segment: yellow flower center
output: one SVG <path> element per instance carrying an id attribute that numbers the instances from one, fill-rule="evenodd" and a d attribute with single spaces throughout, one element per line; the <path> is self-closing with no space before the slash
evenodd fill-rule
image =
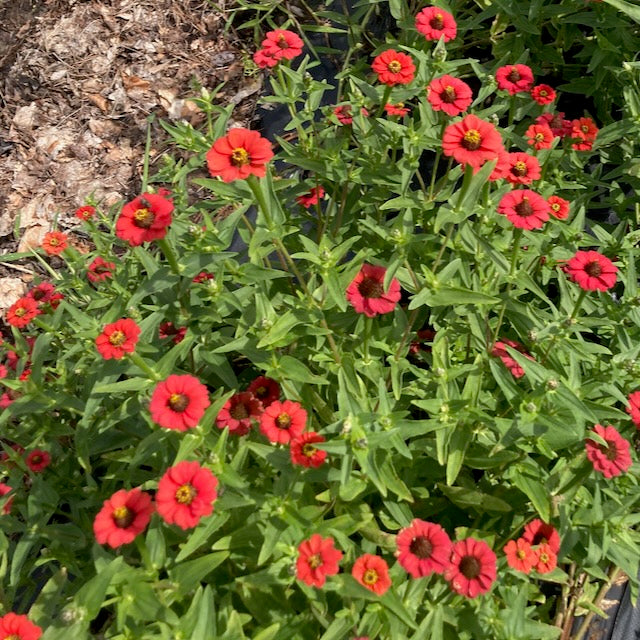
<path id="1" fill-rule="evenodd" d="M 547 553 L 545 552 L 541 552 L 539 558 L 541 562 L 545 564 L 549 561 L 549 557 Z"/>
<path id="2" fill-rule="evenodd" d="M 50 237 L 48 241 L 49 245 L 54 246 L 59 246 L 60 242 L 56 237 Z"/>
<path id="3" fill-rule="evenodd" d="M 307 443 L 303 445 L 302 449 L 302 453 L 307 457 L 312 457 L 317 451 L 317 450 L 312 444 L 308 443 Z"/>
<path id="4" fill-rule="evenodd" d="M 178 488 L 175 494 L 175 498 L 178 503 L 187 505 L 191 504 L 197 495 L 197 491 L 189 484 L 185 484 Z"/>
<path id="5" fill-rule="evenodd" d="M 248 152 L 243 147 L 233 148 L 230 158 L 231 158 L 231 164 L 236 167 L 241 167 L 250 164 L 250 160 Z"/>
<path id="6" fill-rule="evenodd" d="M 400 62 L 397 60 L 392 60 L 388 65 L 388 70 L 393 73 L 398 73 L 402 70 L 402 66 Z"/>
<path id="7" fill-rule="evenodd" d="M 147 208 L 138 209 L 134 212 L 133 221 L 135 225 L 141 228 L 149 228 L 153 224 L 154 218 L 154 214 Z"/>
<path id="8" fill-rule="evenodd" d="M 117 527 L 122 528 L 126 528 L 130 526 L 135 518 L 134 512 L 127 507 L 123 505 L 113 510 L 112 517 Z"/>
<path id="9" fill-rule="evenodd" d="M 538 92 L 541 97 L 547 97 L 548 93 L 545 89 L 540 89 L 539 92 Z"/>
<path id="10" fill-rule="evenodd" d="M 524 550 L 521 549 L 516 552 L 517 559 L 518 558 L 521 560 L 525 559 L 527 554 L 526 553 Z"/>
<path id="11" fill-rule="evenodd" d="M 126 339 L 126 335 L 121 331 L 117 330 L 113 331 L 109 337 L 109 343 L 115 346 L 119 346 L 124 343 Z"/>
<path id="12" fill-rule="evenodd" d="M 561 208 L 559 203 L 554 203 L 550 205 L 552 210 L 556 211 L 559 211 L 560 209 Z"/>
<path id="13" fill-rule="evenodd" d="M 286 413 L 281 413 L 275 420 L 276 424 L 279 428 L 288 429 L 291 425 L 291 417 Z"/>
<path id="14" fill-rule="evenodd" d="M 543 142 L 545 138 L 544 134 L 539 132 L 535 134 L 534 138 L 536 142 Z"/>
<path id="15" fill-rule="evenodd" d="M 527 175 L 527 167 L 526 163 L 522 161 L 519 161 L 514 164 L 512 171 L 516 176 L 522 177 Z"/>
<path id="16" fill-rule="evenodd" d="M 468 150 L 477 150 L 480 146 L 482 139 L 482 137 L 479 131 L 475 129 L 470 129 L 464 134 L 462 142 L 463 146 Z"/>
<path id="17" fill-rule="evenodd" d="M 362 579 L 365 585 L 370 585 L 368 586 L 375 585 L 378 581 L 379 577 L 377 571 L 373 569 L 367 569 L 364 573 Z"/>
<path id="18" fill-rule="evenodd" d="M 315 569 L 322 565 L 322 560 L 320 554 L 312 554 L 308 559 L 308 564 L 311 569 Z"/>
<path id="19" fill-rule="evenodd" d="M 446 103 L 450 104 L 454 102 L 456 98 L 456 93 L 454 87 L 450 85 L 444 87 L 441 95 L 441 99 Z"/>
<path id="20" fill-rule="evenodd" d="M 14 312 L 16 316 L 21 317 L 25 315 L 27 310 L 26 309 L 25 307 L 18 307 Z"/>

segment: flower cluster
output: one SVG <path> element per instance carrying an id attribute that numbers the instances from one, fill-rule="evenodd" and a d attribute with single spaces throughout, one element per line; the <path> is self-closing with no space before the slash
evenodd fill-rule
<path id="1" fill-rule="evenodd" d="M 253 58 L 254 62 L 261 68 L 267 68 L 274 67 L 282 60 L 290 60 L 301 54 L 304 44 L 301 38 L 296 34 L 287 30 L 278 29 L 273 31 L 267 32 L 259 50 L 254 53 Z"/>
<path id="2" fill-rule="evenodd" d="M 509 566 L 517 571 L 528 574 L 534 569 L 540 574 L 545 574 L 553 571 L 557 564 L 557 555 L 560 549 L 560 538 L 558 532 L 553 526 L 539 519 L 535 519 L 526 525 L 522 536 L 516 540 L 510 540 L 503 549 Z"/>

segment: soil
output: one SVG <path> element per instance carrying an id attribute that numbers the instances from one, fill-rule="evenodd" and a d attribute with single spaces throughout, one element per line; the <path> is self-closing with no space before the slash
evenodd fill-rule
<path id="1" fill-rule="evenodd" d="M 79 245 L 84 241 L 74 211 L 91 199 L 106 209 L 139 194 L 148 126 L 151 134 L 150 173 L 162 155 L 167 135 L 158 123 L 158 117 L 167 121 L 185 120 L 197 127 L 204 116 L 192 99 L 204 88 L 211 90 L 225 82 L 216 100 L 223 104 L 236 103 L 233 120 L 245 124 L 252 119 L 261 85 L 260 76 L 246 75 L 244 61 L 247 55 L 239 39 L 226 28 L 234 0 L 45 0 L 0 0 L 0 311 L 8 307 L 21 295 L 35 268 L 33 262 L 2 261 L 2 254 L 27 251 L 39 245 L 44 234 L 55 228 L 69 233 Z"/>

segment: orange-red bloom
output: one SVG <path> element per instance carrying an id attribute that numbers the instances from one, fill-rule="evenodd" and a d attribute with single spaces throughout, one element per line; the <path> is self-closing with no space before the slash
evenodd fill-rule
<path id="1" fill-rule="evenodd" d="M 534 78 L 531 68 L 522 64 L 510 65 L 499 68 L 496 73 L 496 77 L 497 85 L 499 89 L 507 90 L 512 95 L 521 92 L 526 92 L 530 91 L 534 83 Z"/>
<path id="2" fill-rule="evenodd" d="M 499 357 L 503 363 L 510 371 L 515 378 L 520 378 L 525 375 L 524 371 L 514 358 L 511 357 L 506 348 L 508 346 L 523 354 L 524 356 L 533 361 L 535 359 L 526 351 L 525 347 L 516 341 L 503 338 L 502 341 L 496 341 L 491 352 L 492 357 Z"/>
<path id="3" fill-rule="evenodd" d="M 438 524 L 418 519 L 414 519 L 409 527 L 402 529 L 398 534 L 396 538 L 398 553 L 398 562 L 412 577 L 417 578 L 428 576 L 435 572 L 442 574 L 449 565 L 452 546 L 451 540 L 444 529 Z"/>
<path id="4" fill-rule="evenodd" d="M 282 59 L 292 59 L 301 54 L 304 44 L 301 38 L 296 34 L 290 31 L 278 29 L 273 31 L 267 32 L 261 46 L 265 55 L 278 61 Z"/>
<path id="5" fill-rule="evenodd" d="M 251 392 L 247 391 L 235 394 L 228 400 L 220 411 L 216 419 L 216 424 L 219 429 L 228 427 L 230 432 L 240 436 L 246 435 L 250 430 L 252 426 L 252 420 L 258 421 L 264 409 L 261 403 Z"/>
<path id="6" fill-rule="evenodd" d="M 298 547 L 298 556 L 296 564 L 296 577 L 310 586 L 322 587 L 325 583 L 326 576 L 338 574 L 339 568 L 339 563 L 343 556 L 342 552 L 334 548 L 334 541 L 332 537 L 323 538 L 317 533 L 300 543 Z"/>
<path id="7" fill-rule="evenodd" d="M 131 542 L 147 527 L 154 509 L 151 496 L 137 488 L 127 491 L 122 489 L 113 494 L 110 498 L 104 501 L 102 508 L 94 519 L 93 530 L 98 544 L 108 544 L 112 549 Z"/>
<path id="8" fill-rule="evenodd" d="M 359 272 L 346 290 L 346 297 L 357 313 L 363 313 L 369 317 L 393 312 L 401 297 L 400 284 L 397 279 L 393 278 L 387 291 L 384 290 L 384 280 L 387 269 L 385 267 L 372 265 L 364 263 Z"/>
<path id="9" fill-rule="evenodd" d="M 585 448 L 588 459 L 591 461 L 595 470 L 601 472 L 605 478 L 611 478 L 620 475 L 628 470 L 632 462 L 630 454 L 630 443 L 620 435 L 620 433 L 612 426 L 604 427 L 598 424 L 594 426 L 594 432 L 599 436 L 606 441 L 607 445 L 603 445 L 591 439 L 587 439 L 585 443 Z"/>
<path id="10" fill-rule="evenodd" d="M 333 108 L 333 113 L 340 123 L 344 125 L 348 125 L 352 124 L 353 120 L 352 109 L 351 105 L 340 105 Z M 360 112 L 364 117 L 368 117 L 369 113 L 367 109 L 361 106 Z"/>
<path id="11" fill-rule="evenodd" d="M 572 280 L 578 284 L 583 290 L 592 291 L 597 290 L 606 291 L 615 285 L 616 279 L 617 267 L 605 256 L 595 251 L 577 251 L 574 257 L 569 260 L 565 266 L 565 270 Z"/>
<path id="12" fill-rule="evenodd" d="M 260 418 L 260 431 L 273 443 L 287 444 L 293 439 L 299 437 L 303 432 L 306 426 L 307 416 L 307 412 L 299 403 L 286 400 L 284 402 L 274 401 L 265 409 Z"/>
<path id="13" fill-rule="evenodd" d="M 296 202 L 302 206 L 308 208 L 312 206 L 317 204 L 323 198 L 325 194 L 325 190 L 321 185 L 316 187 L 312 187 L 308 193 L 301 195 L 296 198 Z"/>
<path id="14" fill-rule="evenodd" d="M 457 25 L 455 20 L 451 14 L 444 10 L 438 7 L 426 7 L 419 12 L 416 17 L 416 27 L 417 31 L 424 35 L 427 40 L 439 40 L 442 36 L 445 42 L 455 39 L 457 32 Z"/>
<path id="15" fill-rule="evenodd" d="M 564 118 L 564 112 L 560 112 L 556 113 L 545 113 L 539 116 L 536 120 L 536 124 L 547 124 L 550 128 L 554 136 L 565 137 L 571 134 L 572 130 L 572 122 Z"/>
<path id="16" fill-rule="evenodd" d="M 375 57 L 372 66 L 373 71 L 378 75 L 378 81 L 389 86 L 394 86 L 400 84 L 408 84 L 414 79 L 415 73 L 415 66 L 410 56 L 404 53 L 393 50 L 387 50 Z"/>
<path id="17" fill-rule="evenodd" d="M 512 223 L 515 227 L 530 230 L 542 228 L 542 227 L 549 217 L 549 206 L 546 200 L 541 196 L 535 192 L 528 189 L 522 189 L 509 192 L 502 197 L 497 209 L 498 213 L 506 216 Z"/>
<path id="18" fill-rule="evenodd" d="M 138 246 L 144 243 L 164 238 L 172 221 L 172 212 L 174 208 L 172 201 L 157 194 L 145 193 L 124 205 L 116 224 L 116 237 L 126 241 L 132 246 Z"/>
<path id="19" fill-rule="evenodd" d="M 18 328 L 22 328 L 29 324 L 30 321 L 41 313 L 41 311 L 36 301 L 30 297 L 23 297 L 19 299 L 8 309 L 6 319 L 9 324 Z"/>
<path id="20" fill-rule="evenodd" d="M 444 574 L 445 579 L 450 582 L 452 590 L 469 598 L 474 598 L 490 590 L 492 585 L 496 578 L 496 555 L 485 542 L 471 537 L 454 543 L 450 563 Z"/>
<path id="21" fill-rule="evenodd" d="M 212 176 L 220 176 L 224 182 L 231 182 L 237 179 L 245 179 L 250 175 L 261 177 L 266 176 L 266 164 L 273 156 L 272 146 L 270 142 L 256 131 L 252 131 L 245 128 L 234 128 L 229 130 L 227 135 L 215 141 L 213 145 L 206 154 L 206 159 L 209 172 Z"/>
<path id="22" fill-rule="evenodd" d="M 50 283 L 44 282 L 35 286 L 27 293 L 27 297 L 31 298 L 37 302 L 40 309 L 44 311 L 47 306 L 54 310 L 59 306 L 60 301 L 64 299 L 64 297 L 61 293 L 57 292 L 55 287 Z"/>
<path id="23" fill-rule="evenodd" d="M 451 156 L 458 162 L 462 164 L 468 164 L 475 168 L 479 167 L 487 161 L 495 159 L 503 148 L 502 140 L 500 134 L 494 126 L 472 114 L 466 116 L 460 121 L 447 126 L 443 135 L 442 147 L 444 155 Z"/>
<path id="24" fill-rule="evenodd" d="M 378 556 L 366 553 L 355 560 L 352 570 L 352 576 L 364 587 L 381 596 L 391 587 L 392 582 L 389 576 L 388 566 L 385 560 Z"/>
<path id="25" fill-rule="evenodd" d="M 563 220 L 569 216 L 570 202 L 558 196 L 550 196 L 547 200 L 549 207 L 549 211 L 551 215 L 558 219 Z"/>
<path id="26" fill-rule="evenodd" d="M 112 323 L 108 324 L 103 328 L 102 333 L 98 335 L 95 341 L 97 349 L 104 359 L 122 359 L 126 353 L 133 353 L 141 332 L 140 328 L 134 320 L 128 318 L 124 318 Z"/>
<path id="27" fill-rule="evenodd" d="M 628 403 L 629 405 L 626 410 L 630 415 L 632 420 L 636 427 L 640 428 L 640 391 L 632 392 L 628 397 Z"/>
<path id="28" fill-rule="evenodd" d="M 156 423 L 165 428 L 183 431 L 196 426 L 204 414 L 210 403 L 207 387 L 196 378 L 190 375 L 177 375 L 173 374 L 158 384 L 153 392 L 150 403 L 151 418 Z"/>
<path id="29" fill-rule="evenodd" d="M 541 171 L 540 165 L 536 157 L 523 152 L 513 152 L 509 154 L 509 168 L 504 177 L 512 184 L 530 184 L 534 181 L 540 179 Z"/>
<path id="30" fill-rule="evenodd" d="M 577 141 L 572 144 L 572 148 L 576 150 L 591 150 L 598 133 L 599 129 L 591 118 L 587 117 L 583 117 L 572 121 L 572 126 L 571 137 Z"/>
<path id="31" fill-rule="evenodd" d="M 115 269 L 115 263 L 106 261 L 98 255 L 89 265 L 87 269 L 87 278 L 92 282 L 100 282 L 113 277 L 113 272 Z"/>
<path id="32" fill-rule="evenodd" d="M 535 564 L 535 570 L 542 575 L 550 572 L 557 566 L 557 555 L 548 544 L 541 543 L 536 551 L 537 556 L 537 560 Z"/>
<path id="33" fill-rule="evenodd" d="M 89 219 L 95 215 L 96 211 L 95 207 L 90 205 L 86 205 L 79 208 L 75 211 L 75 216 L 81 220 L 85 221 Z"/>
<path id="34" fill-rule="evenodd" d="M 517 540 L 510 540 L 503 549 L 509 566 L 514 569 L 522 572 L 528 574 L 538 561 L 538 554 L 525 539 L 521 538 Z"/>
<path id="35" fill-rule="evenodd" d="M 558 553 L 561 544 L 559 534 L 553 525 L 544 522 L 540 519 L 536 518 L 526 525 L 523 532 L 522 539 L 533 546 L 543 544 L 548 544 L 554 553 Z"/>
<path id="36" fill-rule="evenodd" d="M 0 639 L 5 640 L 38 640 L 42 634 L 42 629 L 30 621 L 26 615 L 9 612 L 0 618 Z"/>
<path id="37" fill-rule="evenodd" d="M 48 255 L 58 255 L 66 249 L 68 245 L 68 238 L 65 233 L 58 231 L 53 231 L 45 234 L 41 246 Z"/>
<path id="38" fill-rule="evenodd" d="M 472 92 L 470 87 L 464 81 L 449 75 L 445 75 L 433 79 L 427 87 L 427 98 L 432 107 L 436 111 L 442 111 L 451 116 L 455 116 L 467 110 L 472 102 Z"/>
<path id="39" fill-rule="evenodd" d="M 40 449 L 34 449 L 26 456 L 26 463 L 30 470 L 37 474 L 41 472 L 51 463 L 51 457 L 48 452 Z"/>
<path id="40" fill-rule="evenodd" d="M 525 138 L 526 136 L 529 145 L 532 145 L 535 150 L 538 150 L 551 148 L 553 141 L 554 135 L 550 127 L 546 124 L 534 124 L 529 126 L 525 133 Z"/>
<path id="41" fill-rule="evenodd" d="M 9 497 L 2 507 L 2 514 L 6 515 L 10 513 L 13 501 L 13 496 Z M 4 483 L 0 482 L 0 499 L 12 491 L 12 487 Z"/>
<path id="42" fill-rule="evenodd" d="M 316 468 L 322 465 L 325 461 L 327 456 L 327 452 L 314 446 L 314 443 L 321 443 L 326 441 L 324 437 L 316 432 L 305 432 L 290 441 L 290 455 L 292 463 L 306 467 L 311 467 Z"/>
<path id="43" fill-rule="evenodd" d="M 404 103 L 401 102 L 396 104 L 388 103 L 384 106 L 385 112 L 390 116 L 398 116 L 402 117 L 406 115 L 410 112 L 409 108 L 404 106 Z"/>
<path id="44" fill-rule="evenodd" d="M 556 97 L 556 93 L 554 89 L 548 85 L 544 84 L 534 86 L 531 90 L 531 96 L 538 104 L 543 105 L 550 104 Z"/>

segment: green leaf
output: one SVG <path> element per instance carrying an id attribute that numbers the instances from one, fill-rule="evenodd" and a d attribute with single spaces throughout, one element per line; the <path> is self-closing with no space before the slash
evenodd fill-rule
<path id="1" fill-rule="evenodd" d="M 205 555 L 190 561 L 181 563 L 173 569 L 169 571 L 170 578 L 179 585 L 179 590 L 183 595 L 192 590 L 212 571 L 223 562 L 229 555 L 229 551 L 224 550 Z"/>
<path id="2" fill-rule="evenodd" d="M 440 287 L 434 290 L 424 289 L 414 296 L 409 305 L 409 311 L 424 305 L 431 307 L 443 306 L 462 305 L 470 304 L 473 305 L 485 304 L 492 305 L 500 302 L 499 298 L 482 293 L 459 287 Z"/>
<path id="3" fill-rule="evenodd" d="M 122 556 L 116 558 L 99 571 L 96 576 L 84 584 L 76 594 L 74 599 L 77 605 L 85 608 L 87 612 L 85 619 L 86 622 L 93 620 L 98 614 L 104 601 L 108 589 L 111 582 L 124 563 L 124 559 Z"/>

